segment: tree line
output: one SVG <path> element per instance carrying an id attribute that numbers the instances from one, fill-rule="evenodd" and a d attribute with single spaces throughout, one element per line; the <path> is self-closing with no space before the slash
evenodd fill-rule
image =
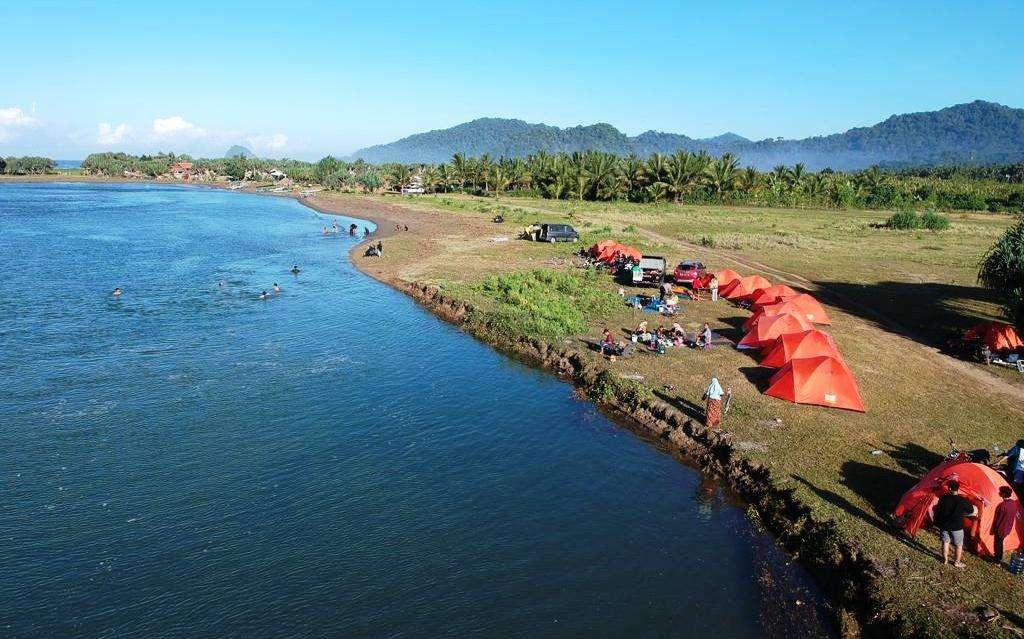
<path id="1" fill-rule="evenodd" d="M 55 163 L 52 159 L 43 157 L 29 156 L 17 157 L 12 156 L 8 157 L 0 157 L 0 173 L 11 175 L 33 175 L 53 173 L 55 170 Z"/>

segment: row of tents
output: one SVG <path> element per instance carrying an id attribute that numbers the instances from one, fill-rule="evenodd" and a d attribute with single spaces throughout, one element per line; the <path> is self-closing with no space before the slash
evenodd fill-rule
<path id="1" fill-rule="evenodd" d="M 738 348 L 760 350 L 762 366 L 777 368 L 764 394 L 791 402 L 866 412 L 854 375 L 842 357 L 832 336 L 818 329 L 816 325 L 831 325 L 831 321 L 824 308 L 817 299 L 783 284 L 773 285 L 763 277 L 756 275 L 744 277 L 729 268 L 716 272 L 720 295 L 738 304 L 749 304 L 753 314 L 743 325 L 746 334 L 737 344 Z"/>

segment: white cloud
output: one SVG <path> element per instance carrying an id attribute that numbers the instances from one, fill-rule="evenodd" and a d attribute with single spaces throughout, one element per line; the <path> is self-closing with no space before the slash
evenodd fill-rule
<path id="1" fill-rule="evenodd" d="M 275 151 L 285 148 L 288 143 L 288 137 L 282 133 L 276 133 L 276 134 L 264 136 L 253 136 L 246 139 L 249 144 L 253 149 Z"/>
<path id="2" fill-rule="evenodd" d="M 124 123 L 119 124 L 114 128 L 108 123 L 100 123 L 98 126 L 98 133 L 97 142 L 101 144 L 119 144 L 125 141 L 126 136 L 130 133 L 131 127 Z"/>
<path id="3" fill-rule="evenodd" d="M 206 130 L 186 120 L 181 116 L 176 115 L 165 118 L 157 118 L 153 120 L 152 126 L 152 130 L 155 135 L 161 137 L 183 137 L 200 138 L 208 136 Z"/>
<path id="4" fill-rule="evenodd" d="M 26 114 L 20 107 L 8 107 L 6 108 L 0 108 L 0 141 L 5 140 L 13 136 L 15 130 L 25 128 L 34 127 L 40 124 L 39 120 L 32 115 Z"/>

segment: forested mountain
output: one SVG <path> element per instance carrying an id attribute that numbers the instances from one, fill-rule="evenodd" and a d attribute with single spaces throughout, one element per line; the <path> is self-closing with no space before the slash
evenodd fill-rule
<path id="1" fill-rule="evenodd" d="M 704 139 L 695 139 L 684 135 L 649 131 L 631 138 L 607 123 L 563 128 L 508 119 L 484 118 L 446 129 L 413 135 L 389 144 L 379 145 L 357 151 L 351 156 L 370 162 L 438 163 L 448 161 L 456 152 L 471 157 L 481 155 L 519 157 L 540 151 L 550 152 L 596 150 L 623 155 L 633 153 L 644 158 L 653 153 L 670 154 L 681 149 L 693 152 L 704 150 L 713 155 L 729 152 L 739 157 L 741 164 L 764 169 L 779 164 L 803 163 L 812 170 L 828 167 L 844 170 L 863 168 L 875 164 L 896 166 L 905 165 L 1009 163 L 1024 161 L 1024 111 L 980 100 L 935 111 L 895 115 L 873 126 L 850 129 L 844 133 L 794 140 L 770 139 L 754 142 L 732 133 Z"/>

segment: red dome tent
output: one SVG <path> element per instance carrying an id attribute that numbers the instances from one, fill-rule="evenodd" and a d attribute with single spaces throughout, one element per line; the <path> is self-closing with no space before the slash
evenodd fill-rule
<path id="1" fill-rule="evenodd" d="M 767 288 L 772 285 L 764 278 L 756 275 L 752 275 L 735 280 L 724 291 L 720 290 L 720 293 L 729 300 L 738 301 L 749 296 L 758 289 Z"/>
<path id="2" fill-rule="evenodd" d="M 946 483 L 955 478 L 960 484 L 960 494 L 978 508 L 978 517 L 965 520 L 965 545 L 978 555 L 990 557 L 994 555 L 994 539 L 991 532 L 996 506 L 1003 500 L 998 491 L 1001 486 L 1010 486 L 998 472 L 987 466 L 973 462 L 965 455 L 945 460 L 929 472 L 912 488 L 904 494 L 894 512 L 895 516 L 901 520 L 906 531 L 913 536 L 921 528 L 932 523 L 933 509 L 940 496 L 947 492 Z M 1024 522 L 1017 520 L 1013 529 L 1004 541 L 1004 551 L 1009 552 L 1021 547 L 1024 536 Z M 1016 501 L 1018 497 L 1014 495 L 1010 498 Z"/>
<path id="3" fill-rule="evenodd" d="M 807 294 L 801 294 L 791 299 L 763 307 L 744 323 L 744 328 L 748 330 L 757 324 L 762 317 L 787 313 L 799 314 L 812 323 L 830 325 L 831 321 L 818 301 L 814 297 Z"/>
<path id="4" fill-rule="evenodd" d="M 763 289 L 759 289 L 752 294 L 750 298 L 753 310 L 758 310 L 762 307 L 793 298 L 800 294 L 790 287 L 784 284 L 778 284 Z"/>
<path id="5" fill-rule="evenodd" d="M 597 243 L 589 249 L 591 256 L 596 257 L 600 256 L 605 249 L 611 246 L 618 244 L 615 240 L 607 239 L 601 241 Z"/>
<path id="6" fill-rule="evenodd" d="M 762 367 L 780 368 L 793 359 L 821 356 L 830 356 L 842 360 L 832 336 L 816 329 L 811 329 L 800 333 L 790 333 L 779 336 L 773 346 L 765 348 L 765 354 L 761 362 Z"/>
<path id="7" fill-rule="evenodd" d="M 981 339 L 994 352 L 1006 351 L 1013 351 L 1024 348 L 1024 343 L 1012 325 L 1000 322 L 983 322 L 969 329 L 963 336 L 963 340 Z"/>
<path id="8" fill-rule="evenodd" d="M 808 358 L 793 359 L 777 371 L 771 378 L 769 388 L 764 392 L 767 395 L 795 403 L 815 405 L 865 412 L 865 408 L 856 383 L 850 370 L 841 360 L 833 356 L 817 356 Z"/>
<path id="9" fill-rule="evenodd" d="M 785 313 L 764 318 L 737 344 L 737 348 L 761 348 L 773 345 L 779 336 L 791 333 L 801 333 L 812 329 L 812 325 L 801 316 L 791 313 Z"/>
<path id="10" fill-rule="evenodd" d="M 715 273 L 715 275 L 719 281 L 720 291 L 724 290 L 728 285 L 737 280 L 741 279 L 741 275 L 733 270 L 729 269 L 723 269 Z"/>

